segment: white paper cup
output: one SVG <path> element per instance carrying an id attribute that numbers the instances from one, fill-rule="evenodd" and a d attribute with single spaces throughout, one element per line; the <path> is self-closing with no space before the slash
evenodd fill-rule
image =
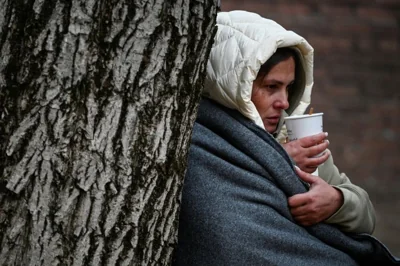
<path id="1" fill-rule="evenodd" d="M 287 130 L 289 141 L 291 141 L 323 132 L 323 113 L 316 113 L 310 115 L 306 114 L 306 115 L 293 116 L 285 117 L 285 122 Z"/>
<path id="2" fill-rule="evenodd" d="M 289 141 L 292 141 L 323 132 L 323 113 L 317 113 L 309 115 L 309 114 L 294 116 L 284 117 L 287 130 L 288 136 Z M 318 175 L 318 169 L 312 174 L 314 175 Z M 322 153 L 316 156 L 322 156 Z"/>

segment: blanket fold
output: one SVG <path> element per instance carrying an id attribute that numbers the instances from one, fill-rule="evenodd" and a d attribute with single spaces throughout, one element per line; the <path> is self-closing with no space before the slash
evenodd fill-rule
<path id="1" fill-rule="evenodd" d="M 302 227 L 293 220 L 286 199 L 293 195 L 306 192 L 309 187 L 296 176 L 292 161 L 282 147 L 272 136 L 236 111 L 224 107 L 208 99 L 203 99 L 200 105 L 198 116 L 194 127 L 189 155 L 187 173 L 183 189 L 179 227 L 178 244 L 174 256 L 174 265 L 324 265 L 400 265 L 400 260 L 391 255 L 385 246 L 372 236 L 365 234 L 352 235 L 344 233 L 332 225 L 322 223 L 308 227 Z"/>

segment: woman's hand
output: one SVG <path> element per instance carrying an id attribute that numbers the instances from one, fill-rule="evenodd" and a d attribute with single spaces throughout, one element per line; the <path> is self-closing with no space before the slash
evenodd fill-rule
<path id="1" fill-rule="evenodd" d="M 310 189 L 307 193 L 298 194 L 288 198 L 288 202 L 292 216 L 298 223 L 304 226 L 309 226 L 325 220 L 335 213 L 343 204 L 343 195 L 340 190 L 333 187 L 319 177 L 307 173 L 296 167 L 297 175 L 304 181 L 310 184 Z"/>
<path id="2" fill-rule="evenodd" d="M 314 157 L 326 150 L 330 142 L 326 139 L 328 134 L 324 132 L 312 136 L 306 137 L 293 141 L 283 144 L 282 145 L 286 151 L 293 159 L 298 167 L 302 170 L 308 173 L 313 173 L 319 165 L 323 163 L 327 160 L 330 155 L 330 151 L 329 150 L 325 152 L 319 157 Z"/>

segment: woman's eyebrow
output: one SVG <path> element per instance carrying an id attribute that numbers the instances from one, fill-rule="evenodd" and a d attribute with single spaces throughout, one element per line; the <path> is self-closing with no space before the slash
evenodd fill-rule
<path id="1" fill-rule="evenodd" d="M 263 82 L 276 83 L 279 85 L 284 85 L 284 82 L 280 81 L 281 80 L 271 79 L 267 79 Z M 295 81 L 296 80 L 292 80 L 289 84 L 290 85 L 294 83 Z"/>
<path id="2" fill-rule="evenodd" d="M 276 84 L 283 85 L 283 82 L 279 80 L 273 79 L 266 79 L 265 82 L 278 83 Z"/>

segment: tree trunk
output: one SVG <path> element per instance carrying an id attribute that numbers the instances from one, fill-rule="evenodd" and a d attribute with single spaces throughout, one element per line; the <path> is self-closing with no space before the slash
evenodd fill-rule
<path id="1" fill-rule="evenodd" d="M 166 0 L 102 1 L 82 0 L 62 1 L 0 0 L 0 216 L 0 265 L 169 265 L 176 239 L 180 193 L 185 170 L 188 145 L 205 74 L 205 68 L 213 37 L 217 2 L 213 0 Z"/>

